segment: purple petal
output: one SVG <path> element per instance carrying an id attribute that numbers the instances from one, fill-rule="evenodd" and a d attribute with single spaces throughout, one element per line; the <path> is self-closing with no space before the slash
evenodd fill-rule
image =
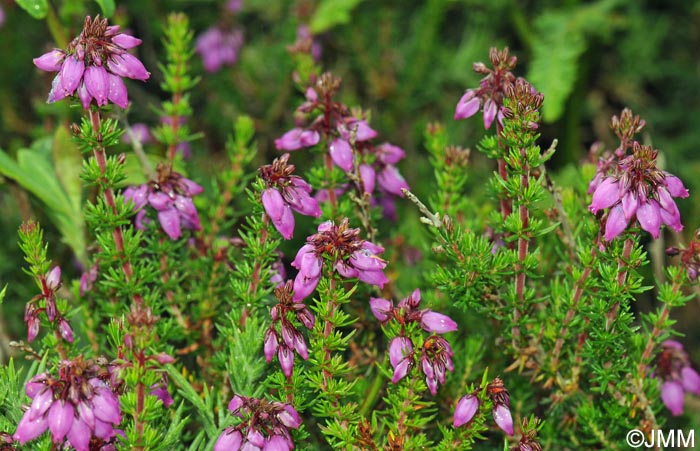
<path id="1" fill-rule="evenodd" d="M 294 348 L 302 359 L 308 360 L 309 356 L 308 352 L 308 348 L 303 336 L 299 331 L 295 330 L 295 333 L 293 334 L 294 340 Z"/>
<path id="2" fill-rule="evenodd" d="M 373 167 L 367 164 L 363 164 L 359 166 L 359 172 L 362 183 L 363 188 L 363 192 L 371 194 L 373 193 L 375 186 L 376 175 Z"/>
<path id="3" fill-rule="evenodd" d="M 499 427 L 510 436 L 514 436 L 513 422 L 511 414 L 509 408 L 502 404 L 497 404 L 492 413 L 494 420 Z"/>
<path id="4" fill-rule="evenodd" d="M 118 45 L 126 50 L 133 48 L 141 44 L 142 40 L 126 34 L 121 33 L 116 35 L 112 38 L 112 42 Z"/>
<path id="5" fill-rule="evenodd" d="M 48 418 L 42 415 L 32 420 L 29 419 L 29 411 L 24 413 L 24 415 L 20 421 L 16 430 L 12 437 L 22 445 L 36 438 L 48 429 Z"/>
<path id="6" fill-rule="evenodd" d="M 43 71 L 56 72 L 60 70 L 63 62 L 66 55 L 63 51 L 58 49 L 54 49 L 44 54 L 39 57 L 32 59 L 35 66 Z"/>
<path id="7" fill-rule="evenodd" d="M 392 378 L 392 383 L 396 383 L 405 377 L 412 368 L 414 363 L 412 359 L 406 358 L 399 362 L 394 369 L 394 372 Z"/>
<path id="8" fill-rule="evenodd" d="M 288 204 L 284 204 L 281 217 L 277 219 L 272 218 L 273 225 L 285 239 L 290 239 L 293 237 L 293 233 L 295 225 L 295 220 L 291 208 Z"/>
<path id="9" fill-rule="evenodd" d="M 169 237 L 174 240 L 178 239 L 181 235 L 180 216 L 175 208 L 171 208 L 166 210 L 160 211 L 158 213 L 158 219 L 160 223 L 162 228 Z"/>
<path id="10" fill-rule="evenodd" d="M 449 332 L 456 331 L 458 327 L 455 321 L 454 321 L 446 315 L 428 310 L 421 315 L 421 327 L 428 332 L 442 334 Z"/>
<path id="11" fill-rule="evenodd" d="M 409 338 L 402 336 L 397 336 L 392 339 L 389 345 L 389 356 L 392 367 L 396 368 L 400 361 L 404 360 L 406 358 L 413 352 L 413 346 L 411 341 Z"/>
<path id="12" fill-rule="evenodd" d="M 291 264 L 294 268 L 300 269 L 301 267 L 301 260 L 305 254 L 310 253 L 315 253 L 314 250 L 315 249 L 313 245 L 309 244 L 306 244 L 300 248 L 295 257 L 295 258 Z"/>
<path id="13" fill-rule="evenodd" d="M 32 399 L 36 397 L 36 395 L 45 390 L 50 390 L 47 386 L 45 382 L 46 377 L 46 373 L 41 373 L 31 378 L 28 382 L 25 387 L 25 391 L 28 397 Z"/>
<path id="14" fill-rule="evenodd" d="M 241 408 L 244 404 L 244 400 L 242 396 L 235 394 L 229 403 L 227 408 L 231 413 L 236 414 L 238 413 Z"/>
<path id="15" fill-rule="evenodd" d="M 60 74 L 61 76 L 61 84 L 63 88 L 68 95 L 73 94 L 78 87 L 85 70 L 84 62 L 73 55 L 66 58 L 61 68 Z"/>
<path id="16" fill-rule="evenodd" d="M 33 400 L 29 409 L 26 414 L 29 420 L 33 420 L 44 415 L 49 409 L 54 402 L 53 390 L 47 388 L 36 395 Z"/>
<path id="17" fill-rule="evenodd" d="M 692 367 L 686 366 L 681 369 L 681 380 L 684 390 L 688 392 L 696 394 L 700 394 L 700 375 Z"/>
<path id="18" fill-rule="evenodd" d="M 60 71 L 52 81 L 52 87 L 48 95 L 47 103 L 53 103 L 62 99 L 68 96 L 69 94 L 63 86 L 61 75 Z"/>
<path id="19" fill-rule="evenodd" d="M 689 194 L 687 189 L 679 178 L 668 173 L 664 172 L 665 177 L 663 182 L 672 196 L 675 197 L 679 197 L 683 198 L 688 197 Z"/>
<path id="20" fill-rule="evenodd" d="M 179 212 L 184 223 L 186 223 L 188 228 L 195 230 L 200 230 L 201 226 L 197 211 L 191 198 L 181 195 L 176 195 L 174 206 Z"/>
<path id="21" fill-rule="evenodd" d="M 288 442 L 283 436 L 279 435 L 274 435 L 264 442 L 263 451 L 288 451 L 291 449 Z"/>
<path id="22" fill-rule="evenodd" d="M 592 199 L 589 209 L 592 213 L 596 213 L 600 210 L 611 207 L 614 204 L 619 200 L 621 195 L 618 181 L 612 177 L 608 177 L 601 182 L 594 193 Z"/>
<path id="23" fill-rule="evenodd" d="M 294 290 L 293 301 L 300 301 L 304 299 L 310 295 L 314 291 L 320 280 L 320 274 L 316 277 L 308 278 L 299 273 L 296 277 L 294 281 Z"/>
<path id="24" fill-rule="evenodd" d="M 135 208 L 137 209 L 141 208 L 147 204 L 148 200 L 148 185 L 141 185 L 137 188 L 131 187 L 127 188 L 123 194 L 126 201 L 131 200 L 135 203 Z"/>
<path id="25" fill-rule="evenodd" d="M 471 421 L 479 408 L 479 398 L 470 394 L 462 397 L 457 404 L 455 410 L 453 423 L 454 427 L 459 427 Z"/>
<path id="26" fill-rule="evenodd" d="M 683 345 L 679 341 L 671 339 L 666 339 L 668 340 L 663 341 L 661 345 L 662 347 L 666 348 L 670 348 L 679 350 L 683 350 L 684 349 Z"/>
<path id="27" fill-rule="evenodd" d="M 389 281 L 382 271 L 359 270 L 357 278 L 362 282 L 382 288 Z"/>
<path id="28" fill-rule="evenodd" d="M 377 147 L 376 152 L 378 158 L 382 163 L 387 164 L 396 164 L 406 156 L 406 154 L 404 150 L 397 146 L 389 143 L 384 143 Z"/>
<path id="29" fill-rule="evenodd" d="M 142 80 L 146 80 L 150 77 L 150 73 L 146 69 L 141 61 L 134 56 L 128 53 L 124 53 L 122 54 L 113 54 L 110 59 L 107 60 L 107 67 L 113 74 L 133 79 Z"/>
<path id="30" fill-rule="evenodd" d="M 109 84 L 108 73 L 104 67 L 91 65 L 85 70 L 84 77 L 84 83 L 87 90 L 90 95 L 95 98 L 98 106 L 105 106 L 108 102 L 108 96 Z"/>
<path id="31" fill-rule="evenodd" d="M 318 203 L 318 201 L 309 195 L 310 187 L 308 192 L 304 188 L 299 188 L 288 186 L 283 193 L 285 193 L 284 198 L 294 210 L 301 214 L 316 217 L 320 217 L 321 213 Z"/>
<path id="32" fill-rule="evenodd" d="M 203 187 L 197 183 L 187 178 L 181 177 L 178 182 L 181 189 L 185 192 L 187 196 L 191 197 L 199 194 L 204 191 Z"/>
<path id="33" fill-rule="evenodd" d="M 300 261 L 299 269 L 299 273 L 304 277 L 309 278 L 318 278 L 321 274 L 323 259 L 314 253 L 309 252 L 302 255 Z"/>
<path id="34" fill-rule="evenodd" d="M 286 377 L 291 377 L 293 369 L 294 361 L 294 355 L 292 351 L 287 347 L 283 345 L 279 347 L 278 354 L 278 358 L 281 368 L 283 372 Z"/>
<path id="35" fill-rule="evenodd" d="M 62 318 L 59 323 L 59 331 L 62 338 L 69 343 L 73 343 L 74 339 L 73 335 L 73 331 L 70 325 L 66 320 Z"/>
<path id="36" fill-rule="evenodd" d="M 84 82 L 79 85 L 77 92 L 79 98 L 83 107 L 83 109 L 88 110 L 92 101 L 93 97 L 89 92 Z"/>
<path id="37" fill-rule="evenodd" d="M 366 141 L 374 138 L 379 134 L 371 128 L 365 120 L 360 120 L 348 124 L 348 129 L 355 129 L 355 140 L 358 142 Z"/>
<path id="38" fill-rule="evenodd" d="M 96 394 L 92 399 L 94 409 L 93 410 L 97 419 L 114 424 L 119 424 L 121 421 L 121 413 L 118 398 L 107 388 L 98 389 Z"/>
<path id="39" fill-rule="evenodd" d="M 454 119 L 456 120 L 469 118 L 478 112 L 481 104 L 481 100 L 479 97 L 475 97 L 475 90 L 467 90 L 466 92 L 459 101 L 456 107 L 454 115 Z"/>
<path id="40" fill-rule="evenodd" d="M 351 172 L 353 165 L 353 151 L 348 141 L 336 137 L 331 143 L 329 147 L 329 152 L 332 159 L 335 164 L 346 172 Z"/>
<path id="41" fill-rule="evenodd" d="M 247 433 L 246 440 L 255 446 L 262 448 L 265 443 L 265 439 L 261 432 L 256 428 L 250 426 Z"/>
<path id="42" fill-rule="evenodd" d="M 60 266 L 56 266 L 51 270 L 49 271 L 46 277 L 46 284 L 48 288 L 52 290 L 56 290 L 59 286 L 61 282 L 61 271 Z"/>
<path id="43" fill-rule="evenodd" d="M 489 129 L 493 122 L 498 112 L 498 107 L 496 103 L 491 99 L 487 99 L 484 104 L 483 113 L 483 117 L 484 125 L 485 129 Z"/>
<path id="44" fill-rule="evenodd" d="M 387 262 L 381 258 L 373 254 L 369 251 L 365 249 L 361 249 L 352 253 L 349 259 L 349 263 L 354 267 L 360 270 L 377 271 L 383 270 L 386 266 Z"/>
<path id="45" fill-rule="evenodd" d="M 283 136 L 275 140 L 275 147 L 279 150 L 286 150 L 291 151 L 300 149 L 307 146 L 302 143 L 302 134 L 306 130 L 299 128 L 295 128 L 283 134 Z"/>
<path id="46" fill-rule="evenodd" d="M 78 418 L 75 418 L 73 422 L 70 430 L 67 435 L 68 442 L 78 451 L 89 451 L 89 444 L 91 436 L 91 431 L 87 424 Z"/>
<path id="47" fill-rule="evenodd" d="M 659 238 L 660 233 L 661 219 L 660 207 L 656 200 L 652 199 L 641 204 L 637 211 L 637 218 L 642 228 L 651 234 L 655 239 Z"/>
<path id="48" fill-rule="evenodd" d="M 104 440 L 108 440 L 114 437 L 116 433 L 112 425 L 106 422 L 100 420 L 96 420 L 95 423 L 94 434 L 95 436 Z"/>
<path id="49" fill-rule="evenodd" d="M 86 401 L 80 401 L 77 408 L 78 416 L 90 429 L 94 429 L 96 420 L 94 414 L 92 407 L 88 405 Z"/>
<path id="50" fill-rule="evenodd" d="M 300 142 L 303 147 L 311 147 L 317 145 L 320 140 L 320 135 L 317 131 L 313 130 L 304 130 L 300 136 Z"/>
<path id="51" fill-rule="evenodd" d="M 71 428 L 74 419 L 75 409 L 71 403 L 60 400 L 54 402 L 48 412 L 48 418 L 49 428 L 53 436 L 53 443 L 61 443 Z"/>
<path id="52" fill-rule="evenodd" d="M 334 267 L 339 274 L 346 278 L 357 278 L 359 275 L 359 271 L 355 268 L 351 266 L 346 262 L 341 260 L 337 261 Z"/>
<path id="53" fill-rule="evenodd" d="M 243 440 L 242 435 L 240 431 L 236 430 L 227 429 L 220 435 L 216 442 L 214 446 L 213 451 L 237 451 L 241 448 L 242 440 Z"/>
<path id="54" fill-rule="evenodd" d="M 391 301 L 381 298 L 370 298 L 370 308 L 375 317 L 381 322 L 384 322 L 388 320 L 392 314 L 393 310 L 393 304 Z"/>
<path id="55" fill-rule="evenodd" d="M 628 223 L 627 219 L 625 218 L 623 210 L 620 204 L 612 208 L 609 213 L 606 224 L 605 233 L 605 240 L 610 241 L 622 233 Z"/>
<path id="56" fill-rule="evenodd" d="M 301 426 L 302 422 L 301 418 L 298 412 L 290 405 L 285 404 L 282 411 L 277 414 L 277 418 L 288 428 L 297 429 Z"/>
<path id="57" fill-rule="evenodd" d="M 401 189 L 409 189 L 409 187 L 405 180 L 401 175 L 396 167 L 392 165 L 387 165 L 379 174 L 377 180 L 380 186 L 386 191 L 392 194 L 403 197 L 404 195 Z"/>
<path id="58" fill-rule="evenodd" d="M 264 338 L 264 344 L 263 348 L 265 357 L 268 363 L 272 361 L 273 356 L 277 353 L 278 347 L 278 339 L 276 331 L 271 327 L 266 331 Z"/>
<path id="59" fill-rule="evenodd" d="M 621 203 L 625 217 L 629 221 L 636 213 L 639 205 L 639 201 L 637 195 L 631 189 L 622 196 Z"/>
<path id="60" fill-rule="evenodd" d="M 683 414 L 684 394 L 684 390 L 682 384 L 677 381 L 667 381 L 662 385 L 661 392 L 661 398 L 666 407 L 671 411 L 672 415 L 677 416 Z"/>
<path id="61" fill-rule="evenodd" d="M 124 83 L 120 76 L 108 73 L 108 98 L 111 102 L 120 107 L 124 109 L 128 106 L 128 92 Z"/>
<path id="62" fill-rule="evenodd" d="M 273 221 L 278 221 L 283 217 L 285 203 L 281 195 L 277 189 L 270 188 L 263 190 L 261 197 L 262 203 L 267 214 Z"/>
<path id="63" fill-rule="evenodd" d="M 164 407 L 168 407 L 172 405 L 174 401 L 168 390 L 167 386 L 163 383 L 155 384 L 151 387 L 150 394 L 151 395 L 156 397 L 163 403 Z"/>

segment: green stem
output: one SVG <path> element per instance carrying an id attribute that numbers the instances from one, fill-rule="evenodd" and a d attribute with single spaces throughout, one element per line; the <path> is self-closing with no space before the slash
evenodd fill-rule
<path id="1" fill-rule="evenodd" d="M 364 401 L 361 406 L 359 410 L 360 416 L 364 417 L 369 414 L 376 401 L 383 386 L 384 378 L 381 372 L 377 371 L 372 382 L 371 386 L 369 388 Z"/>
<path id="2" fill-rule="evenodd" d="M 50 1 L 48 4 L 47 16 L 46 19 L 48 28 L 52 36 L 58 47 L 62 49 L 66 48 L 68 44 L 68 40 L 61 24 Z"/>

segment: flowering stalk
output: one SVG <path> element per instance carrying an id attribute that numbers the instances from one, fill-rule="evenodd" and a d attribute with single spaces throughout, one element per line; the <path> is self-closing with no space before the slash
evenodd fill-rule
<path id="1" fill-rule="evenodd" d="M 167 146 L 166 154 L 168 165 L 171 169 L 178 150 L 186 157 L 189 150 L 188 140 L 193 139 L 185 122 L 192 114 L 192 111 L 187 93 L 198 83 L 198 79 L 189 75 L 190 67 L 189 61 L 193 54 L 192 45 L 192 32 L 189 28 L 188 17 L 180 13 L 168 15 L 164 41 L 166 52 L 166 61 L 162 68 L 165 76 L 161 88 L 171 94 L 171 100 L 162 104 L 161 118 L 162 124 L 154 133 L 157 139 Z"/>

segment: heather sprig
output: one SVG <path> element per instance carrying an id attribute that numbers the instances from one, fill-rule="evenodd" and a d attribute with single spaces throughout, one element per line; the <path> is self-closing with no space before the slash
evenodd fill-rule
<path id="1" fill-rule="evenodd" d="M 187 121 L 193 114 L 191 106 L 189 92 L 199 83 L 199 78 L 191 75 L 190 70 L 190 60 L 193 54 L 192 42 L 193 34 L 189 26 L 189 20 L 183 13 L 168 15 L 164 41 L 165 53 L 165 62 L 158 65 L 163 75 L 162 89 L 171 95 L 170 100 L 164 101 L 159 110 L 161 125 L 154 129 L 153 133 L 156 139 L 166 147 L 167 161 L 171 168 L 179 150 L 179 155 L 186 158 L 189 151 L 189 142 L 197 137 L 189 128 Z"/>

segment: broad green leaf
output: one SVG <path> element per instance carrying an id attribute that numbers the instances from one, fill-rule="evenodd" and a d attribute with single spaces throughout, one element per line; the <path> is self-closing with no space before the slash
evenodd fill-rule
<path id="1" fill-rule="evenodd" d="M 310 22 L 310 31 L 314 34 L 322 33 L 332 28 L 333 26 L 347 23 L 350 19 L 350 14 L 357 4 L 363 0 L 322 0 L 314 14 Z"/>
<path id="2" fill-rule="evenodd" d="M 567 100 L 573 89 L 579 72 L 579 58 L 586 51 L 590 36 L 605 36 L 611 28 L 611 11 L 620 2 L 617 0 L 602 0 L 584 7 L 568 10 L 548 10 L 535 20 L 536 37 L 533 43 L 533 56 L 527 79 L 544 94 L 545 99 L 542 109 L 543 121 L 551 123 L 561 117 Z"/>
<path id="3" fill-rule="evenodd" d="M 20 149 L 17 154 L 17 162 L 0 149 L 0 174 L 12 179 L 44 203 L 47 208 L 47 215 L 60 231 L 64 241 L 72 248 L 76 256 L 81 262 L 86 263 L 85 258 L 84 222 L 80 206 L 75 207 L 61 185 L 47 156 L 34 149 Z"/>
<path id="4" fill-rule="evenodd" d="M 46 17 L 48 12 L 48 0 L 16 0 L 16 3 L 33 17 L 36 19 L 42 19 Z"/>
<path id="5" fill-rule="evenodd" d="M 567 13 L 556 12 L 543 14 L 536 20 L 537 37 L 533 44 L 533 58 L 529 69 L 528 80 L 539 90 L 544 94 L 545 101 L 542 108 L 542 114 L 544 122 L 552 122 L 557 120 L 563 112 L 565 103 L 574 86 L 578 71 L 578 59 L 585 50 L 587 45 L 586 39 L 580 29 L 574 29 L 572 17 Z"/>
<path id="6" fill-rule="evenodd" d="M 108 18 L 112 16 L 114 12 L 115 8 L 115 4 L 114 0 L 95 0 L 95 1 L 100 7 L 102 11 L 103 15 L 103 16 Z"/>
<path id="7" fill-rule="evenodd" d="M 74 211 L 80 211 L 82 204 L 82 183 L 80 177 L 82 166 L 82 158 L 80 150 L 71 136 L 66 126 L 58 127 L 53 137 L 52 148 L 52 152 L 56 176 L 67 195 Z"/>

